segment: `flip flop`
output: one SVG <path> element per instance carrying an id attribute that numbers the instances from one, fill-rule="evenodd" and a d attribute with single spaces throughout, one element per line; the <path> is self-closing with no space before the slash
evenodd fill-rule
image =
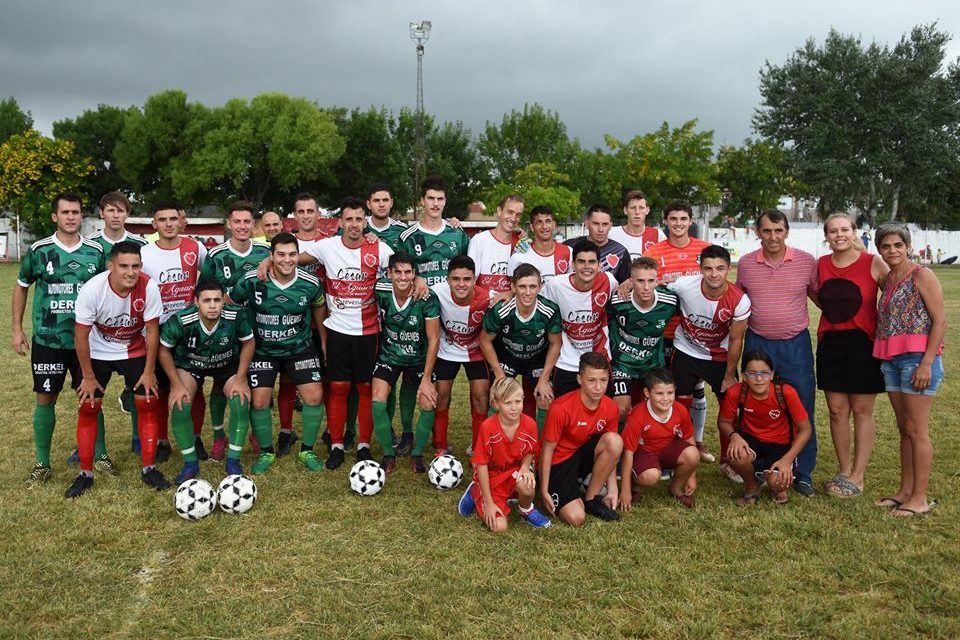
<path id="1" fill-rule="evenodd" d="M 776 504 L 781 505 L 786 505 L 789 501 L 789 497 L 788 492 L 784 491 L 772 495 L 772 499 Z"/>
<path id="2" fill-rule="evenodd" d="M 904 517 L 925 516 L 934 510 L 938 504 L 936 500 L 928 502 L 928 507 L 925 511 L 920 511 L 900 506 L 893 509 L 888 513 L 892 517 Z"/>
<path id="3" fill-rule="evenodd" d="M 875 501 L 874 506 L 881 508 L 897 508 L 901 506 L 902 502 L 892 497 L 886 497 Z"/>
<path id="4" fill-rule="evenodd" d="M 741 507 L 755 506 L 761 497 L 759 493 L 744 493 L 741 497 L 736 500 L 736 506 Z"/>
<path id="5" fill-rule="evenodd" d="M 847 477 L 839 476 L 835 483 L 826 487 L 827 493 L 834 497 L 843 498 L 851 498 L 858 497 L 863 494 L 863 489 L 854 484 Z"/>

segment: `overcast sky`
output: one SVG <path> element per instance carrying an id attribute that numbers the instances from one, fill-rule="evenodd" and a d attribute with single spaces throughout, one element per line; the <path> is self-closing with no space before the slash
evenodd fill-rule
<path id="1" fill-rule="evenodd" d="M 338 3 L 306 0 L 172 0 L 8 1 L 0 18 L 0 97 L 11 95 L 33 115 L 37 127 L 49 135 L 52 123 L 103 103 L 121 106 L 141 105 L 150 94 L 169 88 L 185 89 L 190 99 L 217 106 L 230 98 L 275 91 L 304 96 L 326 106 L 384 106 L 393 110 L 415 105 L 416 58 L 408 22 L 429 19 L 434 24 L 424 57 L 425 108 L 442 120 L 461 120 L 477 135 L 488 121 L 499 122 L 505 112 L 533 101 L 559 112 L 571 134 L 590 147 L 602 145 L 605 132 L 623 139 L 655 129 L 665 120 L 674 126 L 698 117 L 702 129 L 714 129 L 716 143 L 738 144 L 751 133 L 751 115 L 759 102 L 758 73 L 766 59 L 778 65 L 810 36 L 821 42 L 830 29 L 892 44 L 914 25 L 939 20 L 940 28 L 960 36 L 960 2 L 830 0 L 717 2 L 489 0 L 484 2 L 356 0 Z M 948 50 L 948 60 L 960 56 L 960 42 L 953 41 Z"/>

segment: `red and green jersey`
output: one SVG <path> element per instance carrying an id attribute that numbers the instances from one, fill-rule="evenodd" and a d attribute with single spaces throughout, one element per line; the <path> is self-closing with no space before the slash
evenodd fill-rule
<path id="1" fill-rule="evenodd" d="M 225 306 L 217 323 L 211 330 L 207 329 L 200 318 L 197 306 L 192 306 L 173 315 L 161 327 L 160 342 L 170 350 L 175 364 L 178 369 L 201 374 L 225 368 L 236 368 L 239 358 L 241 343 L 254 338 L 245 310 L 235 306 Z"/>
<path id="2" fill-rule="evenodd" d="M 560 310 L 556 303 L 539 295 L 529 317 L 521 317 L 517 308 L 516 298 L 499 302 L 484 315 L 483 330 L 494 336 L 494 346 L 500 359 L 505 355 L 514 360 L 525 361 L 544 357 L 549 347 L 549 334 L 560 334 L 562 330 Z"/>
<path id="3" fill-rule="evenodd" d="M 275 283 L 271 274 L 266 281 L 258 280 L 256 272 L 250 272 L 237 282 L 230 294 L 231 300 L 247 307 L 257 345 L 255 354 L 269 358 L 274 358 L 295 355 L 303 352 L 312 346 L 312 336 L 310 326 L 313 306 L 324 304 L 324 294 L 322 286 L 317 278 L 297 268 L 294 279 L 284 284 Z"/>
<path id="4" fill-rule="evenodd" d="M 209 279 L 217 281 L 223 288 L 225 293 L 229 293 L 238 280 L 250 271 L 254 271 L 264 259 L 270 256 L 270 248 L 268 244 L 255 241 L 252 241 L 246 252 L 239 252 L 227 241 L 211 249 L 202 265 L 200 279 Z"/>
<path id="5" fill-rule="evenodd" d="M 382 281 L 376 285 L 375 291 L 377 306 L 379 310 L 382 336 L 381 335 L 378 360 L 386 364 L 403 367 L 410 366 L 421 366 L 425 364 L 428 346 L 426 330 L 426 320 L 440 318 L 440 305 L 436 295 L 432 290 L 426 300 L 415 299 L 412 295 L 402 305 L 398 305 L 390 281 Z"/>
<path id="6" fill-rule="evenodd" d="M 678 303 L 677 296 L 664 287 L 658 287 L 655 291 L 654 301 L 650 308 L 642 310 L 636 302 L 632 294 L 622 297 L 615 292 L 609 304 L 608 314 L 609 320 L 609 336 L 613 368 L 635 379 L 640 379 L 653 368 L 663 367 L 665 363 L 663 337 L 666 326 L 677 311 Z"/>
<path id="7" fill-rule="evenodd" d="M 443 221 L 442 227 L 435 232 L 424 229 L 418 222 L 407 228 L 400 236 L 402 249 L 414 257 L 417 263 L 418 275 L 424 278 L 429 287 L 441 282 L 446 282 L 450 260 L 459 255 L 466 255 L 468 251 L 469 238 L 463 229 L 455 229 Z"/>

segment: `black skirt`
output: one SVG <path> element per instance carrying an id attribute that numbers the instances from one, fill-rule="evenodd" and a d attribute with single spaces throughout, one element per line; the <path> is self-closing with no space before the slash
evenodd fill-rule
<path id="1" fill-rule="evenodd" d="M 841 331 L 827 331 L 818 343 L 816 353 L 816 375 L 818 388 L 825 391 L 855 394 L 877 394 L 886 391 L 879 359 L 872 356 L 874 341 L 860 330 L 843 330 Z"/>

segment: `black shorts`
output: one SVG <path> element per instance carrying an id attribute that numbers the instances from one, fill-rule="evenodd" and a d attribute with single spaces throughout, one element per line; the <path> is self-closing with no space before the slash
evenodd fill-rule
<path id="1" fill-rule="evenodd" d="M 581 499 L 581 492 L 579 479 L 592 473 L 594 463 L 595 451 L 601 436 L 597 435 L 591 438 L 568 458 L 562 462 L 551 466 L 548 491 L 553 501 L 556 512 L 560 511 L 565 505 L 575 500 Z"/>
<path id="2" fill-rule="evenodd" d="M 674 342 L 673 338 L 662 337 L 662 343 L 664 347 L 664 351 L 665 363 L 670 363 L 672 359 L 673 355 L 675 351 Z"/>
<path id="3" fill-rule="evenodd" d="M 611 374 L 612 386 L 612 396 L 615 397 L 629 396 L 635 402 L 643 398 L 643 376 L 637 377 L 614 367 Z"/>
<path id="4" fill-rule="evenodd" d="M 717 361 L 695 358 L 679 350 L 675 350 L 673 356 L 670 367 L 676 382 L 676 393 L 677 397 L 692 396 L 698 383 L 701 379 L 709 385 L 718 399 L 722 399 L 724 394 L 721 389 L 727 366 L 726 361 Z"/>
<path id="5" fill-rule="evenodd" d="M 79 362 L 75 350 L 53 348 L 40 344 L 33 340 L 31 350 L 31 360 L 33 376 L 33 390 L 37 393 L 58 393 L 62 390 L 65 383 L 66 375 L 69 371 L 71 378 L 71 388 L 76 390 L 82 377 L 79 366 Z"/>
<path id="6" fill-rule="evenodd" d="M 250 365 L 248 377 L 250 389 L 263 388 L 273 388 L 278 374 L 284 374 L 296 385 L 315 383 L 320 383 L 322 379 L 320 367 L 320 359 L 311 347 L 295 355 L 280 357 L 271 357 L 255 355 Z"/>
<path id="7" fill-rule="evenodd" d="M 395 385 L 402 374 L 405 383 L 410 382 L 419 385 L 423 377 L 423 365 L 403 366 L 390 364 L 378 361 L 374 368 L 372 377 L 386 381 L 392 389 Z"/>
<path id="8" fill-rule="evenodd" d="M 477 380 L 489 379 L 489 369 L 486 361 L 456 362 L 438 358 L 435 367 L 435 380 L 453 381 L 456 377 L 462 365 L 469 381 Z"/>
<path id="9" fill-rule="evenodd" d="M 542 375 L 545 364 L 545 357 L 536 357 L 525 360 L 519 360 L 506 355 L 497 354 L 502 370 L 506 376 L 515 378 L 519 376 L 538 380 Z"/>
<path id="10" fill-rule="evenodd" d="M 379 335 L 349 335 L 327 329 L 327 378 L 331 381 L 342 382 L 367 383 L 371 381 L 378 351 Z"/>
<path id="11" fill-rule="evenodd" d="M 221 389 L 228 379 L 237 373 L 237 368 L 235 364 L 234 366 L 205 371 L 201 372 L 187 371 L 192 378 L 197 382 L 198 388 L 202 390 L 206 378 L 212 378 L 215 389 Z"/>
<path id="12" fill-rule="evenodd" d="M 739 434 L 750 447 L 755 452 L 757 456 L 753 464 L 755 472 L 761 472 L 768 469 L 788 452 L 790 448 L 790 444 L 785 444 L 769 443 L 761 441 L 753 435 L 741 431 Z M 796 461 L 794 461 L 794 466 L 796 465 Z"/>
<path id="13" fill-rule="evenodd" d="M 569 392 L 580 388 L 577 378 L 578 373 L 555 368 L 553 376 L 552 383 L 555 399 Z M 608 381 L 606 396 L 613 397 L 614 392 L 614 383 L 612 375 Z"/>
<path id="14" fill-rule="evenodd" d="M 874 342 L 864 332 L 857 330 L 827 331 L 818 342 L 816 352 L 816 367 L 817 387 L 825 391 L 856 394 L 876 394 L 885 392 L 885 387 L 880 360 L 872 356 Z"/>
<path id="15" fill-rule="evenodd" d="M 123 360 L 102 360 L 92 359 L 92 367 L 98 384 L 105 390 L 113 374 L 116 373 L 124 378 L 126 387 L 132 389 L 143 374 L 146 360 L 146 355 L 135 358 Z M 141 387 L 134 389 L 134 395 L 145 395 L 145 390 Z M 103 392 L 97 390 L 96 395 L 97 399 L 103 397 Z"/>

